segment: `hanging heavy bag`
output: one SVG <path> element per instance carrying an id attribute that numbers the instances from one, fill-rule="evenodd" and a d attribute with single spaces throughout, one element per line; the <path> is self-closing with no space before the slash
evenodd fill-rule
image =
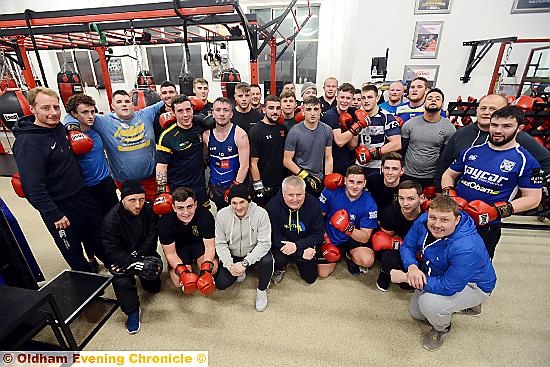
<path id="1" fill-rule="evenodd" d="M 0 81 L 0 91 L 3 91 L 9 88 L 17 88 L 17 83 L 15 79 L 11 77 L 5 77 L 1 80 Z"/>
<path id="2" fill-rule="evenodd" d="M 135 89 L 130 92 L 130 96 L 133 103 L 133 107 L 134 111 L 137 111 L 154 104 L 160 101 L 161 99 L 159 95 L 156 92 L 149 88 L 144 89 Z"/>
<path id="3" fill-rule="evenodd" d="M 0 122 L 6 126 L 10 131 L 19 118 L 31 114 L 30 108 L 25 93 L 18 88 L 7 88 L 7 89 L 0 91 Z"/>
<path id="4" fill-rule="evenodd" d="M 84 91 L 79 74 L 69 70 L 61 71 L 57 74 L 57 80 L 59 93 L 64 106 L 67 106 L 68 99 L 72 96 L 84 92 Z"/>
<path id="5" fill-rule="evenodd" d="M 142 70 L 138 72 L 137 79 L 137 89 L 151 89 L 156 91 L 156 87 L 153 75 L 147 70 Z"/>
<path id="6" fill-rule="evenodd" d="M 221 82 L 222 95 L 227 98 L 234 100 L 235 88 L 236 84 L 241 83 L 241 78 L 239 72 L 233 68 L 228 68 L 230 69 L 223 70 L 220 78 Z"/>
<path id="7" fill-rule="evenodd" d="M 178 80 L 179 82 L 180 94 L 183 94 L 187 96 L 191 96 L 194 95 L 193 88 L 193 83 L 194 79 L 192 75 L 186 73 L 184 74 L 180 74 Z"/>

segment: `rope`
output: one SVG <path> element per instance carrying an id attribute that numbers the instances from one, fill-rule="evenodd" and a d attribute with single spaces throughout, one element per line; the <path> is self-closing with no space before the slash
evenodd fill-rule
<path id="1" fill-rule="evenodd" d="M 503 82 L 504 78 L 504 72 L 506 72 L 507 68 L 507 66 L 510 54 L 512 50 L 512 43 L 509 43 L 506 53 L 504 61 L 504 63 L 502 66 L 505 70 L 499 74 L 499 77 L 495 89 L 496 93 L 500 93 L 501 91 L 501 86 Z"/>

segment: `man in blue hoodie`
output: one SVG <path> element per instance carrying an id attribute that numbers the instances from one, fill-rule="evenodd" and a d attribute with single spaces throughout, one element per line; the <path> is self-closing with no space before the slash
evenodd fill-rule
<path id="1" fill-rule="evenodd" d="M 423 337 L 422 346 L 431 351 L 439 348 L 450 330 L 452 313 L 478 306 L 486 300 L 495 287 L 496 281 L 496 274 L 482 239 L 478 234 L 472 218 L 463 212 L 459 212 L 458 204 L 449 196 L 441 196 L 431 201 L 428 213 L 422 214 L 415 222 L 405 238 L 400 250 L 401 256 L 406 273 L 400 270 L 391 270 L 391 280 L 395 283 L 406 282 L 416 289 L 409 304 L 409 314 L 415 319 L 429 322 L 433 328 Z M 419 252 L 423 255 L 420 269 L 416 257 Z"/>
<path id="2" fill-rule="evenodd" d="M 296 176 L 291 176 L 284 179 L 282 183 L 282 191 L 269 201 L 266 207 L 271 223 L 272 230 L 271 234 L 272 242 L 271 248 L 275 262 L 274 273 L 272 279 L 275 284 L 279 284 L 283 278 L 288 264 L 290 260 L 294 261 L 302 278 L 309 284 L 315 282 L 318 276 L 315 258 L 317 248 L 322 244 L 324 231 L 323 218 L 319 201 L 316 197 L 306 192 L 306 184 L 302 179 Z"/>
<path id="3" fill-rule="evenodd" d="M 76 158 L 73 152 L 74 146 L 70 145 L 66 132 L 60 123 L 61 112 L 58 94 L 49 88 L 37 87 L 28 92 L 28 101 L 33 115 L 23 117 L 14 125 L 13 133 L 16 138 L 13 149 L 14 155 L 20 175 L 23 191 L 30 204 L 38 210 L 47 228 L 66 261 L 73 270 L 91 272 L 91 267 L 83 253 L 81 242 L 84 242 L 90 251 L 103 261 L 104 251 L 101 239 L 101 210 L 97 202 L 85 188 Z"/>

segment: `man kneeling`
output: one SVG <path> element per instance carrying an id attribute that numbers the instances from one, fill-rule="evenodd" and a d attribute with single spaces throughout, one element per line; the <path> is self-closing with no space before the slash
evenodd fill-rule
<path id="1" fill-rule="evenodd" d="M 483 241 L 477 232 L 473 221 L 465 212 L 460 212 L 457 204 L 451 197 L 441 196 L 431 202 L 428 213 L 422 214 L 415 222 L 405 238 L 400 251 L 406 273 L 400 270 L 391 270 L 391 280 L 395 283 L 407 282 L 416 289 L 409 304 L 409 313 L 414 319 L 428 321 L 433 328 L 424 336 L 422 346 L 429 350 L 439 349 L 451 327 L 451 317 L 453 313 L 480 305 L 488 298 L 496 283 L 496 275 Z M 418 269 L 416 255 L 420 251 L 422 255 L 422 270 Z"/>

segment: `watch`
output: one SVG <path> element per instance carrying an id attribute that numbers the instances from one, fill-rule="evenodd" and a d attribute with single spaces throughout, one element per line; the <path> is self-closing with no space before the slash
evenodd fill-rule
<path id="1" fill-rule="evenodd" d="M 248 268 L 249 264 L 249 262 L 245 259 L 244 258 L 241 262 L 242 266 L 246 268 Z"/>

